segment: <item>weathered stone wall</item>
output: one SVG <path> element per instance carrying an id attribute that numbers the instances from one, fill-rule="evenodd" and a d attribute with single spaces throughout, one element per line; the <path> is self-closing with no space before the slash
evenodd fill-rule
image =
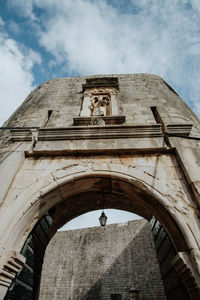
<path id="1" fill-rule="evenodd" d="M 158 76 L 147 74 L 131 74 L 129 75 L 112 75 L 118 78 L 119 83 L 118 106 L 121 115 L 126 115 L 126 124 L 153 124 L 155 120 L 150 109 L 151 106 L 157 106 L 165 123 L 177 123 L 192 122 L 195 126 L 199 123 L 197 118 L 194 114 L 173 90 Z M 24 102 L 5 124 L 7 126 L 44 126 L 47 116 L 48 110 L 52 110 L 51 120 L 48 123 L 47 127 L 65 127 L 73 124 L 73 117 L 77 117 L 80 113 L 83 95 L 83 90 L 82 85 L 86 83 L 86 78 L 90 77 L 73 77 L 71 78 L 59 78 L 48 81 L 36 88 L 27 98 Z M 104 77 L 104 74 L 96 77 Z M 91 78 L 96 78 L 93 75 Z"/>
<path id="2" fill-rule="evenodd" d="M 165 123 L 193 123 L 192 135 L 199 136 L 200 132 L 198 127 L 199 122 L 196 116 L 180 98 L 162 79 L 157 76 L 148 74 L 131 74 L 129 75 L 112 75 L 118 78 L 119 84 L 118 104 L 119 108 L 119 113 L 126 116 L 126 124 L 151 124 L 156 123 L 152 113 L 150 107 L 155 106 L 157 107 Z M 37 126 L 41 127 L 45 125 L 48 127 L 65 127 L 73 124 L 73 117 L 80 116 L 83 94 L 82 86 L 88 77 L 73 77 L 71 78 L 59 78 L 48 81 L 38 87 L 29 95 L 25 101 L 4 125 L 11 127 L 16 127 Z M 10 132 L 1 132 L 1 154 L 5 153 L 9 144 L 7 138 Z M 48 110 L 52 110 L 51 117 L 48 123 L 46 124 L 48 114 Z M 95 77 L 104 77 L 102 75 Z"/>
<path id="3" fill-rule="evenodd" d="M 119 82 L 118 104 L 120 115 L 126 115 L 126 125 L 151 124 L 157 124 L 150 108 L 156 106 L 163 122 L 166 124 L 193 124 L 190 135 L 200 137 L 200 123 L 198 119 L 192 111 L 168 85 L 158 76 L 147 74 L 132 74 L 128 75 L 110 75 L 110 77 L 117 77 Z M 73 77 L 71 78 L 61 78 L 50 80 L 36 88 L 27 98 L 24 102 L 5 124 L 5 126 L 12 127 L 27 127 L 33 126 L 51 128 L 67 127 L 73 125 L 73 118 L 80 115 L 83 97 L 83 85 L 88 77 Z M 181 166 L 184 168 L 185 174 L 200 207 L 200 182 L 199 178 L 200 166 L 199 152 L 195 150 L 199 147 L 200 142 L 193 140 L 191 141 L 178 138 L 170 137 L 171 146 L 177 148 Z M 55 150 L 61 149 L 82 148 L 86 149 L 103 148 L 108 148 L 109 144 L 117 148 L 121 147 L 122 141 L 118 140 L 116 146 L 116 139 L 110 139 L 109 142 L 101 139 L 93 141 L 86 141 L 82 143 L 77 139 L 76 144 L 69 142 L 62 144 L 58 142 L 58 146 Z M 16 152 L 20 151 L 19 145 L 13 145 L 9 130 L 1 132 L 0 151 L 0 161 Z M 160 147 L 166 143 L 160 138 L 155 139 L 152 146 L 152 139 L 146 139 L 143 141 L 140 139 L 134 140 L 130 139 L 123 140 L 125 148 L 141 148 L 149 144 L 150 147 Z M 44 146 L 38 145 L 38 151 L 44 151 Z M 48 111 L 52 111 L 51 116 L 47 123 Z M 100 77 L 104 77 L 104 75 L 99 76 L 93 76 L 90 78 Z M 188 157 L 193 158 L 188 161 Z M 45 145 L 48 149 L 49 144 Z"/>
<path id="4" fill-rule="evenodd" d="M 144 74 L 133 74 L 131 75 L 115 75 L 105 76 L 110 78 L 117 77 L 119 85 L 118 95 L 115 100 L 118 106 L 119 116 L 111 116 L 116 122 L 93 126 L 94 124 L 74 126 L 73 117 L 81 121 L 80 114 L 83 105 L 84 87 L 89 81 L 89 77 L 81 77 L 53 79 L 36 88 L 6 123 L 0 138 L 0 226 L 1 230 L 0 245 L 0 295 L 5 293 L 17 271 L 24 264 L 24 258 L 20 252 L 28 236 L 36 223 L 49 212 L 53 220 L 53 231 L 64 223 L 85 212 L 102 208 L 112 208 L 128 210 L 136 213 L 149 220 L 154 215 L 161 223 L 167 232 L 177 252 L 175 265 L 193 300 L 193 294 L 200 286 L 200 244 L 199 240 L 200 216 L 200 142 L 196 137 L 200 137 L 200 121 L 173 90 L 159 76 Z M 9 262 L 13 260 L 19 264 L 17 269 Z M 99 76 L 92 76 L 96 81 Z M 191 276 L 184 277 L 185 272 Z M 38 130 L 31 130 L 36 126 Z M 110 116 L 106 117 L 108 122 Z"/>
<path id="5" fill-rule="evenodd" d="M 157 260 L 151 231 L 148 222 L 142 219 L 142 220 L 131 221 L 126 224 L 119 224 L 109 225 L 105 227 L 97 227 L 56 233 L 47 247 L 43 267 L 41 285 L 40 300 L 87 300 L 111 300 L 111 294 L 121 294 L 123 300 L 130 300 L 129 290 L 134 289 L 139 290 L 140 300 L 154 300 L 158 300 L 165 299 L 164 289 L 162 284 L 159 267 Z"/>

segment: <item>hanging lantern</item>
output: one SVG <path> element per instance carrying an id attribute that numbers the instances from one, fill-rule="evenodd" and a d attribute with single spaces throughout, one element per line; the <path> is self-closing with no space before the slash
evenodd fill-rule
<path id="1" fill-rule="evenodd" d="M 106 225 L 107 217 L 104 212 L 103 210 L 100 217 L 99 216 L 99 221 L 101 226 L 105 226 Z"/>

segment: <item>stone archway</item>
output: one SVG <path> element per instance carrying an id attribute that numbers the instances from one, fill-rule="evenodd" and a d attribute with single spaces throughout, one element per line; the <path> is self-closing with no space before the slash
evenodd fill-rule
<path id="1" fill-rule="evenodd" d="M 187 225 L 186 210 L 191 220 L 192 215 L 187 207 L 179 207 L 175 208 L 174 203 L 178 200 L 172 196 L 174 192 L 172 183 L 165 186 L 161 189 L 158 188 L 159 184 L 155 182 L 155 176 L 142 169 L 114 163 L 110 162 L 98 163 L 87 159 L 81 164 L 78 163 L 65 166 L 52 171 L 38 180 L 38 176 L 28 188 L 18 195 L 15 204 L 15 209 L 18 213 L 11 225 L 4 229 L 5 237 L 8 241 L 8 247 L 19 253 L 24 243 L 35 224 L 39 221 L 48 210 L 53 218 L 53 229 L 52 233 L 66 222 L 83 213 L 94 209 L 103 208 L 119 208 L 137 213 L 149 220 L 154 215 L 158 218 L 166 230 L 179 255 L 179 260 L 191 274 L 186 280 L 186 288 L 188 280 L 196 280 L 194 265 L 195 265 L 195 259 L 196 241 L 189 233 L 189 229 Z M 190 196 L 188 192 L 185 192 L 183 180 L 178 187 L 177 181 L 176 186 L 179 192 L 185 201 L 190 201 Z M 23 262 L 23 257 L 17 254 L 17 260 Z M 184 218 L 182 212 L 185 208 L 185 213 Z M 157 172 L 161 171 L 157 165 Z M 198 285 L 197 281 L 194 288 Z M 14 213 L 9 210 L 10 214 Z"/>
<path id="2" fill-rule="evenodd" d="M 20 193 L 15 202 L 15 211 L 10 212 L 10 217 L 15 214 L 15 219 L 13 223 L 6 227 L 5 236 L 10 230 L 10 237 L 6 236 L 11 247 L 16 247 L 19 251 L 33 227 L 42 216 L 53 207 L 61 205 L 66 201 L 70 202 L 86 193 L 101 193 L 106 191 L 115 195 L 122 197 L 122 204 L 114 207 L 136 212 L 145 218 L 150 219 L 152 215 L 155 215 L 165 227 L 177 250 L 187 244 L 190 249 L 195 246 L 195 239 L 187 238 L 188 229 L 185 225 L 181 216 L 181 211 L 184 207 L 175 210 L 173 203 L 178 201 L 172 196 L 175 191 L 167 188 L 169 195 L 164 197 L 163 192 L 157 189 L 155 183 L 152 185 L 153 179 L 151 175 L 144 171 L 131 169 L 123 165 L 112 164 L 110 164 L 75 165 L 64 167 L 62 170 L 58 169 L 41 178 L 34 181 L 29 188 Z M 80 213 L 76 208 L 75 212 L 71 213 L 56 227 L 58 228 L 71 219 L 83 213 L 91 210 L 90 207 L 87 211 L 87 204 L 85 201 L 83 207 L 82 202 L 80 206 L 84 209 Z M 186 242 L 177 241 L 173 232 L 176 232 L 177 236 L 181 231 L 183 238 Z M 130 202 L 124 201 L 127 199 L 133 202 L 134 209 L 131 209 Z M 102 206 L 96 205 L 91 209 L 97 209 Z M 181 244 L 181 247 L 176 247 L 177 242 Z"/>

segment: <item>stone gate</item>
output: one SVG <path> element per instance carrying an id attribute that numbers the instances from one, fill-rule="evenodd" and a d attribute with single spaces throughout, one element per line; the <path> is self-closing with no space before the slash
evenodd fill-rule
<path id="1" fill-rule="evenodd" d="M 114 208 L 126 210 L 140 215 L 150 221 L 153 216 L 158 219 L 167 233 L 176 253 L 171 263 L 185 287 L 190 299 L 199 299 L 200 277 L 200 243 L 199 234 L 200 222 L 199 218 L 200 190 L 200 121 L 169 85 L 158 76 L 146 74 L 135 74 L 131 75 L 117 75 L 67 78 L 54 79 L 46 82 L 34 90 L 1 129 L 1 156 L 0 169 L 1 179 L 0 226 L 1 230 L 0 243 L 0 296 L 2 300 L 10 288 L 15 277 L 25 266 L 35 278 L 35 270 L 27 263 L 30 255 L 35 255 L 31 238 L 42 240 L 44 250 L 47 243 L 35 230 L 40 225 L 42 233 L 51 238 L 58 228 L 80 214 L 97 209 Z M 37 298 L 39 279 L 33 279 L 30 285 L 19 280 L 20 289 L 27 288 L 31 297 Z M 41 226 L 43 218 L 47 218 L 49 226 Z M 16 297 L 4 299 L 21 299 Z"/>

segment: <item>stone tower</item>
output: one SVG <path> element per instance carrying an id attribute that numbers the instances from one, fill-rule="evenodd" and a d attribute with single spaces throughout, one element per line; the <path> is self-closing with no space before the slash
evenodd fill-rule
<path id="1" fill-rule="evenodd" d="M 37 299 L 40 274 L 44 251 L 49 240 L 59 227 L 80 214 L 102 208 L 113 208 L 126 210 L 140 215 L 150 221 L 153 217 L 160 222 L 175 250 L 175 255 L 170 262 L 183 284 L 190 299 L 199 299 L 200 277 L 200 243 L 199 234 L 200 222 L 199 217 L 200 193 L 200 121 L 169 85 L 157 76 L 146 74 L 134 74 L 132 75 L 121 75 L 63 78 L 50 80 L 35 89 L 1 129 L 1 158 L 0 167 L 1 181 L 0 226 L 1 230 L 0 243 L 0 299 L 21 299 L 20 292 L 27 299 Z"/>

